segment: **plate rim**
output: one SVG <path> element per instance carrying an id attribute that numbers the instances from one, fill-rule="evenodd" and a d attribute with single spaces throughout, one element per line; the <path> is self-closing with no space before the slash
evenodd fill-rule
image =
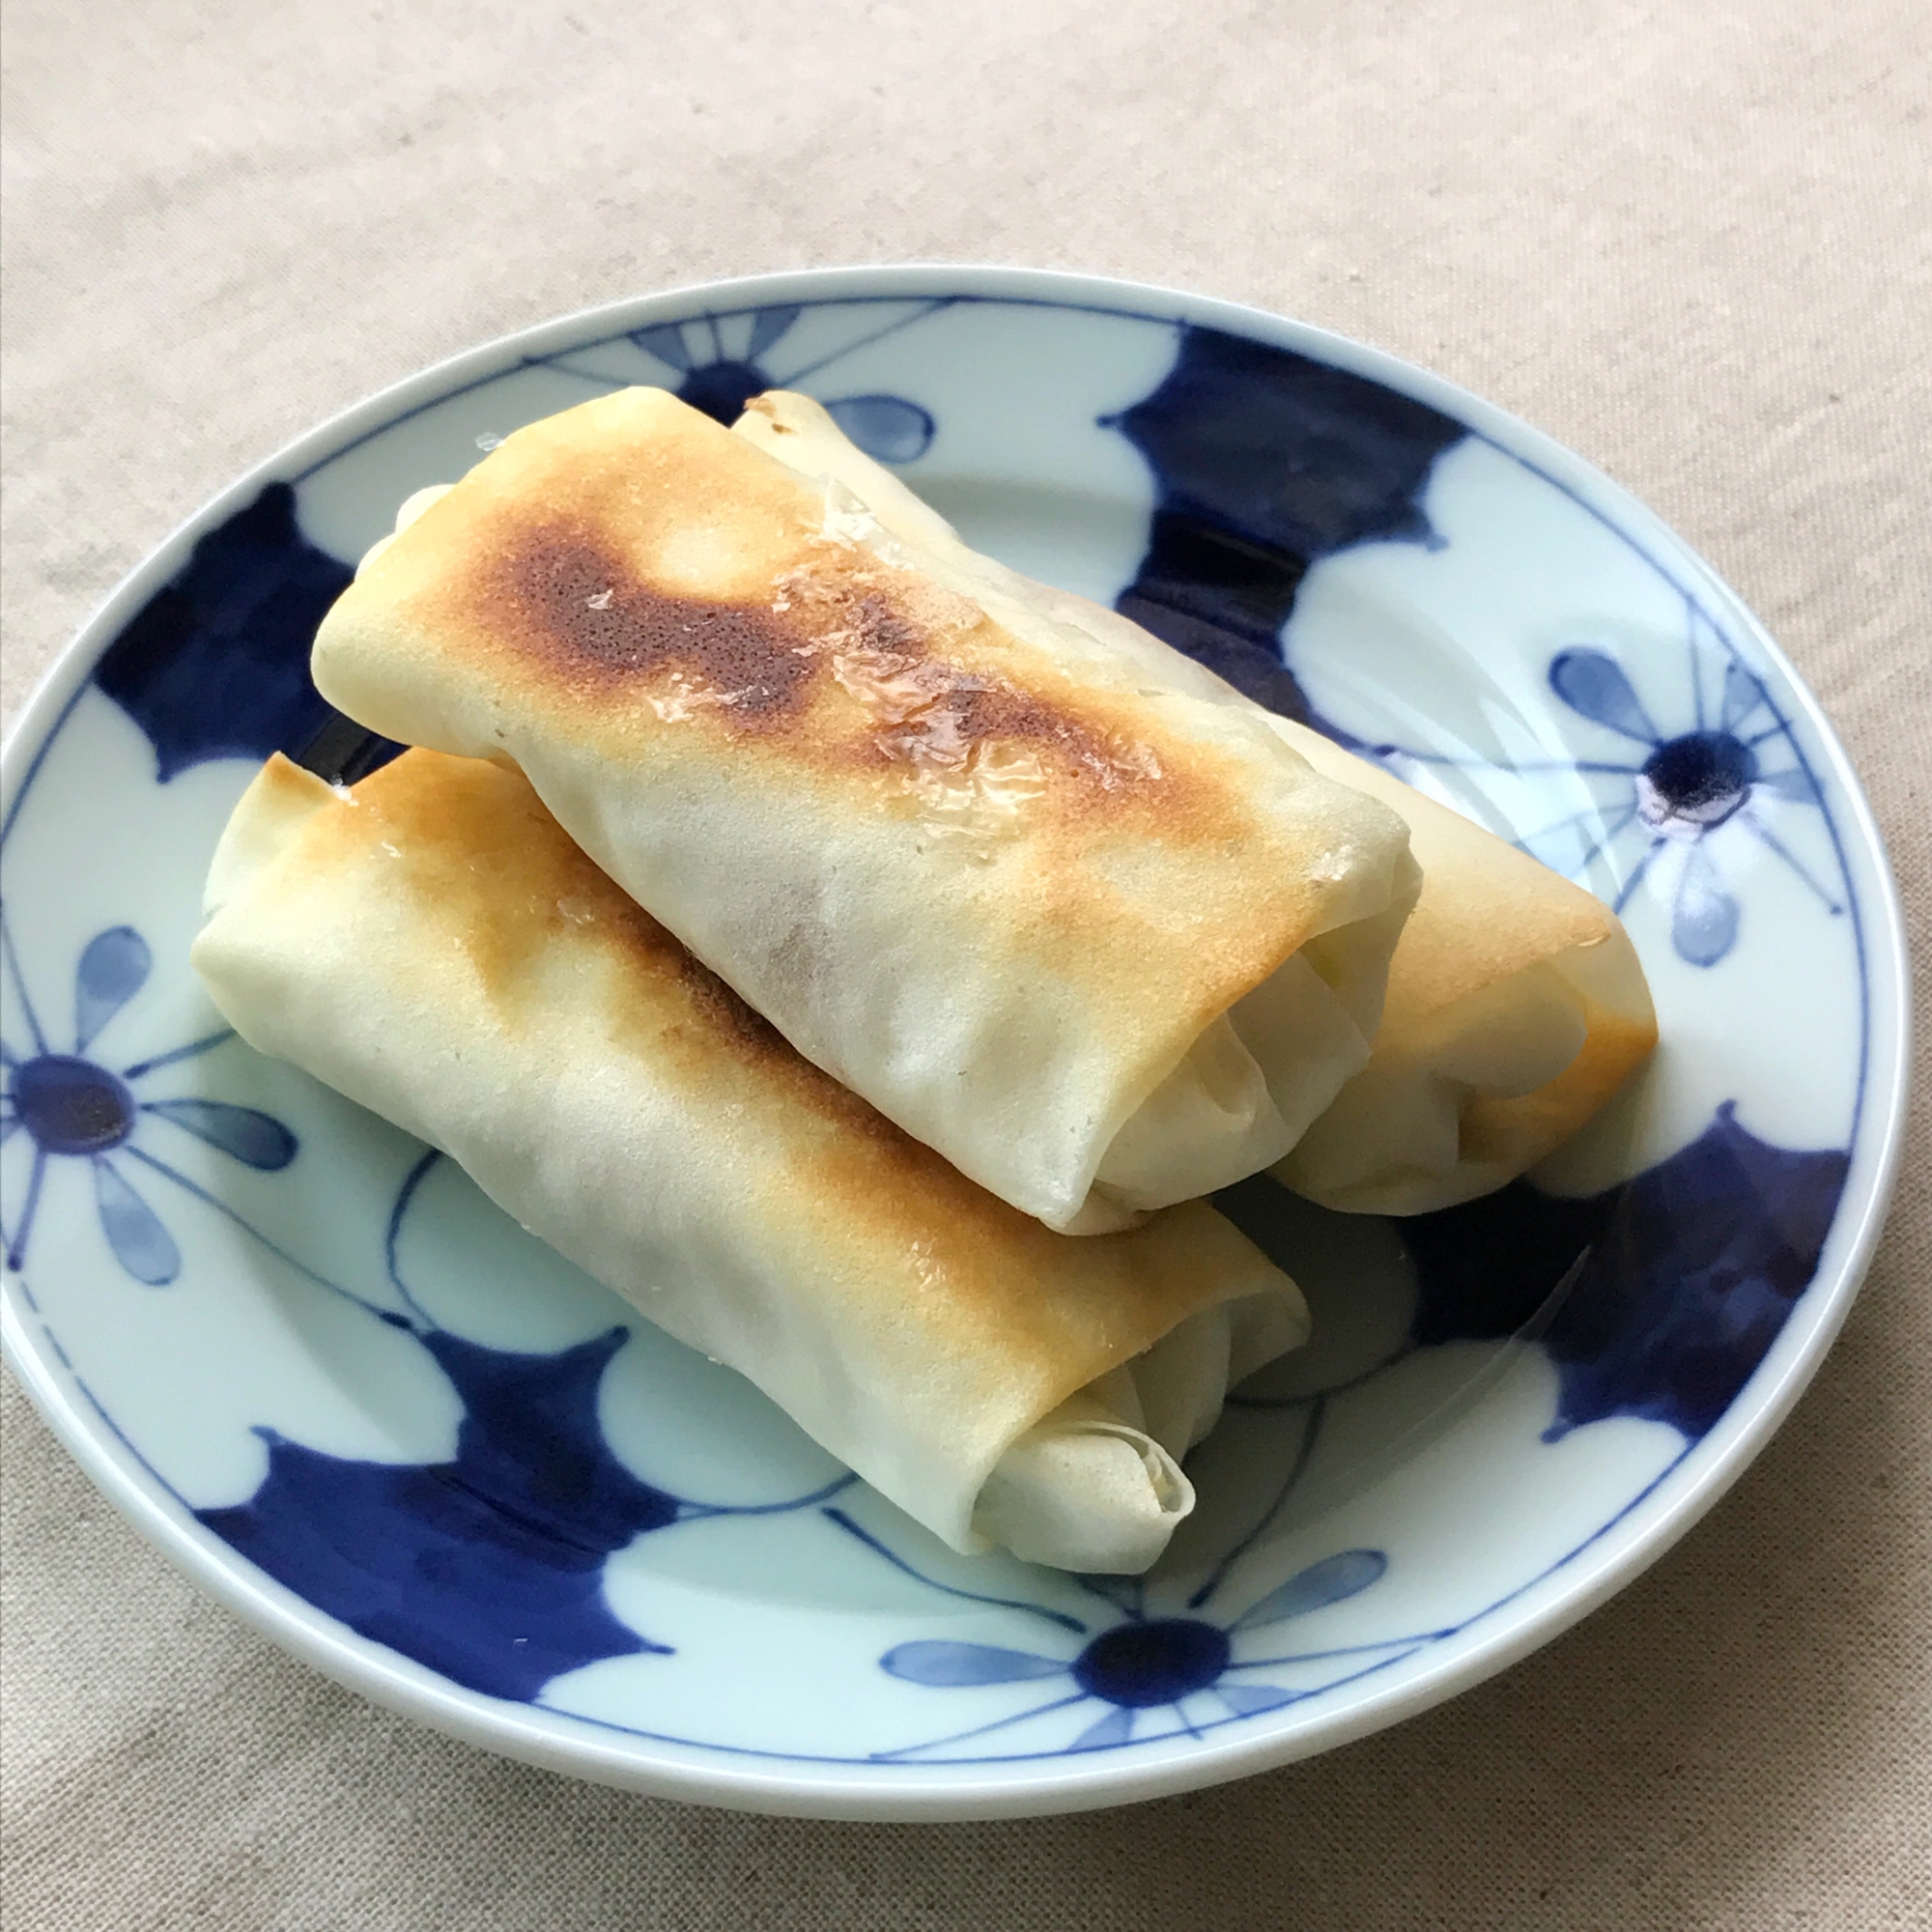
<path id="1" fill-rule="evenodd" d="M 1320 358 L 1444 410 L 1646 548 L 1653 545 L 1707 582 L 1731 623 L 1782 677 L 1844 807 L 1845 831 L 1869 871 L 1865 927 L 1866 1070 L 1844 1195 L 1817 1270 L 1774 1346 L 1716 1425 L 1570 1557 L 1478 1621 L 1495 1627 L 1438 1647 L 1338 1709 L 1215 1741 L 1088 1764 L 865 1767 L 846 1762 L 732 1764 L 723 1748 L 641 1739 L 545 1706 L 512 1704 L 463 1689 L 347 1630 L 183 1517 L 104 1412 L 74 1400 L 29 1330 L 11 1277 L 0 1293 L 0 1350 L 56 1437 L 132 1525 L 202 1588 L 287 1651 L 376 1702 L 470 1743 L 547 1769 L 656 1795 L 769 1814 L 906 1821 L 1042 1815 L 1158 1798 L 1266 1770 L 1369 1734 L 1472 1688 L 1564 1632 L 1662 1557 L 1729 1489 L 1783 1421 L 1831 1349 L 1882 1236 L 1901 1160 L 1912 1058 L 1911 989 L 1903 910 L 1887 847 L 1850 757 L 1808 683 L 1721 574 L 1634 496 L 1587 459 L 1514 413 L 1414 362 L 1325 328 L 1253 306 L 1158 285 L 1062 270 L 917 261 L 809 269 L 693 283 L 587 306 L 490 339 L 412 372 L 289 440 L 187 516 L 119 582 L 43 672 L 0 746 L 0 837 L 10 830 L 19 803 L 107 643 L 207 529 L 279 481 L 425 408 L 497 377 L 527 355 L 558 353 L 606 322 L 612 333 L 712 306 L 952 295 L 1209 327 Z"/>

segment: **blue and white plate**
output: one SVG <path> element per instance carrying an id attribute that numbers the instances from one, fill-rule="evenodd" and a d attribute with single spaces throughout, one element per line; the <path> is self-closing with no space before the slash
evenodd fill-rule
<path id="1" fill-rule="evenodd" d="M 1796 674 L 1731 592 L 1657 521 L 1577 457 L 1449 384 L 1309 327 L 1170 293 L 1055 275 L 923 267 L 783 276 L 657 297 L 563 320 L 432 370 L 305 437 L 197 516 L 116 593 L 26 711 L 5 764 L 5 1347 L 42 1410 L 107 1495 L 194 1577 L 290 1649 L 368 1694 L 503 1752 L 641 1789 L 774 1811 L 905 1818 L 1035 1813 L 1170 1793 L 1305 1755 L 1425 1707 L 1540 1644 L 1636 1574 L 1735 1479 L 1819 1363 L 1876 1240 L 1899 1142 L 1906 1051 L 1901 922 L 1875 828 L 1842 751 Z M 668 385 L 724 419 L 766 385 L 802 387 L 986 550 L 1133 613 L 1267 702 L 1298 714 L 1500 830 L 1617 906 L 1645 958 L 1665 1043 L 1613 1118 L 1537 1178 L 1467 1208 L 1405 1223 L 1321 1214 L 1255 1180 L 1229 1201 L 1304 1283 L 1318 1321 L 1314 1347 L 1248 1384 L 1193 1465 L 1204 1505 L 1146 1581 L 1075 1577 L 948 1551 L 820 1453 L 747 1384 L 658 1334 L 497 1213 L 450 1164 L 226 1033 L 185 965 L 208 855 L 232 803 L 272 749 L 345 767 L 373 754 L 313 694 L 304 665 L 315 624 L 408 492 L 455 477 L 510 429 L 621 384 Z"/>

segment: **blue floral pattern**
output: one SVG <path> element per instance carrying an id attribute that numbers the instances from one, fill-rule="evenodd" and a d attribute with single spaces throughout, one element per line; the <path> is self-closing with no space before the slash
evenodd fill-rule
<path id="1" fill-rule="evenodd" d="M 198 539 L 185 565 L 129 621 L 94 668 L 94 683 L 131 716 L 153 744 L 159 782 L 211 759 L 243 756 L 260 760 L 278 749 L 332 778 L 353 781 L 401 749 L 346 722 L 321 697 L 307 675 L 307 654 L 320 620 L 354 576 L 349 567 L 308 542 L 298 525 L 295 488 L 277 481 L 267 485 L 252 501 Z"/>
<path id="2" fill-rule="evenodd" d="M 1550 691 L 1594 732 L 1572 759 L 1493 766 L 1532 781 L 1548 773 L 1585 784 L 1593 801 L 1518 838 L 1519 846 L 1558 871 L 1585 883 L 1599 863 L 1608 866 L 1615 882 L 1611 907 L 1621 915 L 1648 878 L 1665 898 L 1673 949 L 1691 966 L 1714 968 L 1730 954 L 1743 933 L 1743 912 L 1715 850 L 1719 835 L 1732 828 L 1768 851 L 1804 886 L 1829 917 L 1843 917 L 1847 906 L 1793 850 L 1775 824 L 1779 807 L 1820 807 L 1818 785 L 1762 680 L 1718 639 L 1693 609 L 1688 614 L 1684 679 L 1673 691 L 1651 670 L 1649 703 L 1628 667 L 1612 651 L 1592 643 L 1575 643 L 1556 652 L 1546 673 Z M 1386 742 L 1363 748 L 1394 768 L 1475 762 L 1407 745 Z"/>
<path id="3" fill-rule="evenodd" d="M 100 1050 L 154 966 L 149 944 L 128 923 L 106 926 L 80 948 L 73 974 L 74 1021 L 59 1051 L 0 919 L 6 982 L 19 1025 L 1 1046 L 0 1141 L 27 1141 L 26 1182 L 4 1243 L 12 1274 L 29 1264 L 45 1173 L 56 1162 L 86 1163 L 104 1240 L 134 1283 L 159 1288 L 183 1272 L 183 1248 L 144 1191 L 153 1178 L 239 1226 L 310 1289 L 349 1304 L 423 1352 L 453 1390 L 461 1410 L 452 1453 L 436 1462 L 379 1463 L 259 1430 L 266 1466 L 245 1497 L 193 1513 L 207 1531 L 363 1637 L 469 1689 L 521 1703 L 587 1664 L 678 1654 L 650 1613 L 619 1612 L 607 1586 L 611 1559 L 639 1543 L 722 1519 L 785 1518 L 810 1535 L 953 1601 L 977 1605 L 1014 1633 L 1011 1642 L 907 1634 L 876 1657 L 876 1676 L 934 1694 L 973 1721 L 871 1751 L 871 1761 L 976 1763 L 1029 1724 L 1022 1756 L 1123 1748 L 1256 1719 L 1389 1666 L 1457 1634 L 1498 1606 L 1447 1627 L 1296 1645 L 1286 1630 L 1303 1618 L 1360 1601 L 1365 1636 L 1403 1556 L 1349 1538 L 1292 1568 L 1273 1553 L 1337 1403 L 1418 1356 L 1455 1343 L 1530 1334 L 1558 1372 L 1549 1441 L 1613 1415 L 1669 1425 L 1689 1447 L 1719 1418 L 1767 1353 L 1817 1268 L 1849 1167 L 1849 1149 L 1787 1150 L 1747 1132 L 1727 1101 L 1687 1147 L 1608 1193 L 1568 1202 L 1521 1184 L 1439 1216 L 1417 1217 L 1397 1232 L 1419 1287 L 1415 1311 L 1397 1346 L 1345 1378 L 1288 1397 L 1237 1393 L 1233 1406 L 1269 1433 L 1257 1513 L 1184 1573 L 1010 1582 L 1004 1593 L 952 1582 L 850 1474 L 761 1505 L 707 1503 L 648 1473 L 653 1464 L 613 1452 L 599 1403 L 633 1330 L 625 1324 L 543 1351 L 490 1348 L 440 1325 L 416 1295 L 398 1261 L 398 1235 L 440 1156 L 425 1152 L 393 1198 L 385 1245 L 388 1301 L 353 1291 L 256 1227 L 166 1158 L 165 1135 L 185 1132 L 246 1169 L 289 1169 L 298 1139 L 280 1120 L 235 1103 L 155 1086 L 163 1071 L 232 1039 L 226 1029 L 124 1063 Z M 1474 433 L 1442 412 L 1305 355 L 1175 325 L 1171 370 L 1146 396 L 1103 419 L 1144 457 L 1155 484 L 1146 552 L 1120 606 L 1260 697 L 1400 768 L 1451 761 L 1425 747 L 1367 744 L 1314 712 L 1282 656 L 1280 636 L 1307 572 L 1324 557 L 1372 542 L 1436 548 L 1444 543 L 1425 505 L 1437 461 Z M 1823 809 L 1820 793 L 1767 686 L 1693 609 L 1687 681 L 1584 636 L 1559 649 L 1547 682 L 1577 726 L 1575 753 L 1548 772 L 1592 787 L 1593 810 L 1525 835 L 1520 842 L 1579 878 L 1608 863 L 1622 906 L 1647 880 L 1667 903 L 1676 953 L 1702 969 L 1732 959 L 1747 929 L 1721 865 L 1721 838 L 1747 837 L 1774 854 L 1834 917 L 1852 908 L 1779 836 L 1777 810 Z M 302 670 L 314 626 L 347 568 L 303 539 L 287 482 L 201 536 L 189 560 L 105 649 L 94 684 L 142 728 L 160 782 L 209 759 L 289 751 L 332 778 L 358 776 L 394 749 L 334 717 Z M 827 365 L 957 305 L 956 298 L 895 304 L 821 354 L 810 302 L 654 324 L 610 339 L 654 363 L 685 398 L 723 421 L 761 388 L 811 384 Z M 936 412 L 892 388 L 857 385 L 826 400 L 861 447 L 893 464 L 919 460 L 937 432 Z M 1277 1194 L 1271 1181 L 1247 1182 L 1220 1204 L 1266 1247 Z M 544 366 L 610 387 L 616 376 L 579 364 L 595 343 L 542 357 Z"/>
<path id="4" fill-rule="evenodd" d="M 1151 393 L 1109 420 L 1145 457 L 1157 482 L 1148 545 L 1133 580 L 1116 598 L 1116 608 L 1269 708 L 1349 742 L 1348 735 L 1316 714 L 1282 656 L 1280 639 L 1308 569 L 1324 557 L 1373 540 L 1440 545 L 1420 501 L 1436 460 L 1467 436 L 1466 427 L 1439 412 L 1338 367 L 1210 328 L 1180 328 L 1173 369 Z"/>
<path id="5" fill-rule="evenodd" d="M 534 1700 L 553 1678 L 605 1658 L 671 1651 L 613 1616 L 602 1587 L 606 1560 L 639 1536 L 710 1517 L 784 1514 L 821 1504 L 856 1480 L 847 1474 L 796 1498 L 748 1509 L 686 1499 L 640 1479 L 611 1454 L 596 1411 L 603 1374 L 631 1332 L 624 1324 L 551 1355 L 486 1348 L 439 1327 L 412 1293 L 398 1265 L 399 1235 L 422 1182 L 442 1156 L 429 1151 L 412 1167 L 397 1195 L 384 1243 L 388 1272 L 401 1311 L 366 1306 L 378 1319 L 414 1333 L 455 1387 L 465 1408 L 452 1460 L 423 1467 L 326 1455 L 266 1430 L 268 1474 L 243 1504 L 198 1513 L 203 1523 L 252 1562 L 346 1625 L 465 1686 L 505 1699 Z"/>
<path id="6" fill-rule="evenodd" d="M 1245 1656 L 1244 1638 L 1351 1598 L 1379 1580 L 1388 1567 L 1382 1551 L 1349 1549 L 1308 1565 L 1224 1622 L 1211 1614 L 1149 1614 L 1145 1585 L 1138 1579 L 1090 1579 L 1086 1587 L 1122 1612 L 1068 1657 L 949 1640 L 917 1640 L 896 1645 L 880 1659 L 882 1669 L 896 1677 L 932 1688 L 978 1688 L 1026 1682 L 1053 1683 L 1058 1692 L 1048 1702 L 937 1739 L 875 1752 L 882 1759 L 910 1759 L 980 1739 L 1056 1711 L 1065 1710 L 1079 1728 L 1066 1749 L 1084 1752 L 1159 1735 L 1199 1734 L 1196 1698 L 1210 1698 L 1222 1716 L 1243 1718 L 1282 1708 L 1317 1692 L 1310 1688 L 1286 1688 L 1250 1673 L 1336 1664 L 1341 1667 L 1319 1690 L 1358 1669 L 1368 1655 L 1380 1662 L 1431 1640 L 1434 1633 L 1366 1644 Z M 1096 1718 L 1088 1714 L 1094 1702 L 1106 1707 Z"/>
<path id="7" fill-rule="evenodd" d="M 688 322 L 659 325 L 630 332 L 629 340 L 676 379 L 673 391 L 683 400 L 723 424 L 735 421 L 751 398 L 772 388 L 798 388 L 830 364 L 953 304 L 943 299 L 922 305 L 824 354 L 774 363 L 771 357 L 804 314 L 803 304 L 791 304 L 724 315 L 708 311 Z M 852 442 L 881 461 L 900 465 L 917 461 L 930 446 L 936 427 L 932 414 L 921 405 L 890 392 L 867 392 L 822 398 L 823 406 Z M 551 366 L 571 370 L 565 358 L 552 358 Z"/>
<path id="8" fill-rule="evenodd" d="M 0 1144 L 23 1131 L 35 1150 L 24 1197 L 14 1225 L 5 1236 L 6 1267 L 16 1274 L 24 1265 L 50 1160 L 84 1160 L 93 1170 L 97 1213 L 107 1243 L 126 1274 L 145 1287 L 167 1287 L 181 1272 L 182 1257 L 175 1239 L 130 1178 L 129 1162 L 200 1199 L 207 1193 L 150 1145 L 157 1138 L 144 1130 L 148 1122 L 166 1122 L 250 1168 L 271 1172 L 287 1167 L 298 1151 L 296 1137 L 284 1124 L 260 1110 L 203 1097 L 141 1097 L 152 1076 L 217 1047 L 234 1037 L 226 1027 L 166 1052 L 116 1067 L 89 1055 L 99 1037 L 147 981 L 154 960 L 140 934 L 125 923 L 99 932 L 81 952 L 75 975 L 72 1049 L 54 1051 L 20 972 L 11 934 L 0 914 L 0 952 L 26 1027 L 25 1041 L 0 1043 Z"/>
<path id="9" fill-rule="evenodd" d="M 1577 644 L 1558 653 L 1548 670 L 1550 688 L 1571 710 L 1630 749 L 1627 755 L 1579 760 L 1576 770 L 1600 783 L 1600 828 L 1563 868 L 1578 876 L 1600 856 L 1611 859 L 1621 878 L 1614 905 L 1620 913 L 1658 861 L 1674 852 L 1676 877 L 1670 892 L 1672 943 L 1683 959 L 1701 967 L 1716 966 L 1738 942 L 1742 914 L 1710 851 L 1714 833 L 1735 822 L 1798 875 L 1834 918 L 1845 908 L 1776 836 L 1768 808 L 1774 801 L 1816 806 L 1817 786 L 1789 742 L 1789 728 L 1758 678 L 1735 657 L 1723 660 L 1716 696 L 1707 697 L 1705 665 L 1693 619 L 1689 650 L 1689 699 L 1658 714 L 1672 720 L 1668 729 L 1656 723 L 1624 665 L 1604 648 Z M 1534 852 L 1579 822 L 1575 820 L 1520 841 Z M 1781 741 L 1784 761 L 1770 765 L 1766 753 Z M 1632 847 L 1634 855 L 1617 864 L 1620 852 Z"/>

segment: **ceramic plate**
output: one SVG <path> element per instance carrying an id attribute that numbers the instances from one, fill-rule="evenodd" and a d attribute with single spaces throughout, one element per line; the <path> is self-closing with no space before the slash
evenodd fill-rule
<path id="1" fill-rule="evenodd" d="M 1663 526 L 1580 460 L 1451 385 L 1356 345 L 1249 311 L 1116 283 L 1007 271 L 879 269 L 781 277 L 668 295 L 563 320 L 432 370 L 306 437 L 211 505 L 124 584 L 29 707 L 9 749 L 4 830 L 5 1338 L 15 1372 L 93 1478 L 189 1574 L 289 1648 L 367 1693 L 497 1749 L 586 1776 L 720 1804 L 849 1816 L 983 1816 L 1109 1804 L 1207 1783 L 1311 1752 L 1426 1706 L 1542 1642 L 1644 1566 L 1737 1475 L 1818 1363 L 1875 1240 L 1899 1138 L 1905 1042 L 1900 919 L 1866 804 L 1817 706 L 1741 603 Z M 381 755 L 321 704 L 304 670 L 313 627 L 405 494 L 456 476 L 512 428 L 622 384 L 665 384 L 724 420 L 766 385 L 802 387 L 982 546 L 1022 569 L 1120 606 L 1251 692 L 1383 761 L 1604 895 L 1628 922 L 1655 989 L 1665 1044 L 1615 1112 L 1535 1179 L 1470 1207 L 1405 1222 L 1321 1214 L 1258 1179 L 1227 1202 L 1306 1286 L 1317 1341 L 1244 1387 L 1192 1465 L 1203 1506 L 1148 1579 L 1080 1578 L 949 1551 L 827 1459 L 743 1381 L 662 1337 L 500 1216 L 450 1164 L 226 1033 L 185 964 L 212 843 L 253 770 L 276 747 L 340 771 Z"/>

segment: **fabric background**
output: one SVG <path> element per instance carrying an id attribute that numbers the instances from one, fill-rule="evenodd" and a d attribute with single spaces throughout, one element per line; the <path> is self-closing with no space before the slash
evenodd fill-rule
<path id="1" fill-rule="evenodd" d="M 798 265 L 914 258 L 1008 261 L 1120 273 L 1258 302 L 1409 355 L 1518 412 L 1607 468 L 1712 558 L 1777 635 L 1833 714 L 1871 790 L 1925 960 L 1932 957 L 1932 618 L 1925 453 L 1932 444 L 1932 27 L 1921 0 L 1802 0 L 1672 8 L 1630 0 L 967 0 L 482 5 L 451 0 L 157 0 L 112 8 L 20 0 L 7 21 L 5 700 L 8 717 L 104 591 L 182 517 L 285 438 L 433 359 L 559 311 L 689 280 Z M 944 1928 L 1786 1927 L 1925 1925 L 1932 1915 L 1932 1082 L 1922 1084 L 1891 1228 L 1840 1342 L 1795 1416 L 1715 1516 L 1617 1601 L 1525 1663 L 1425 1718 L 1308 1764 L 1149 1808 L 1001 1826 L 890 1828 L 765 1821 L 637 1799 L 513 1766 L 418 1730 L 313 1676 L 193 1592 L 96 1496 L 9 1382 L 5 1385 L 5 1921 L 21 1932 L 99 1928 Z"/>

